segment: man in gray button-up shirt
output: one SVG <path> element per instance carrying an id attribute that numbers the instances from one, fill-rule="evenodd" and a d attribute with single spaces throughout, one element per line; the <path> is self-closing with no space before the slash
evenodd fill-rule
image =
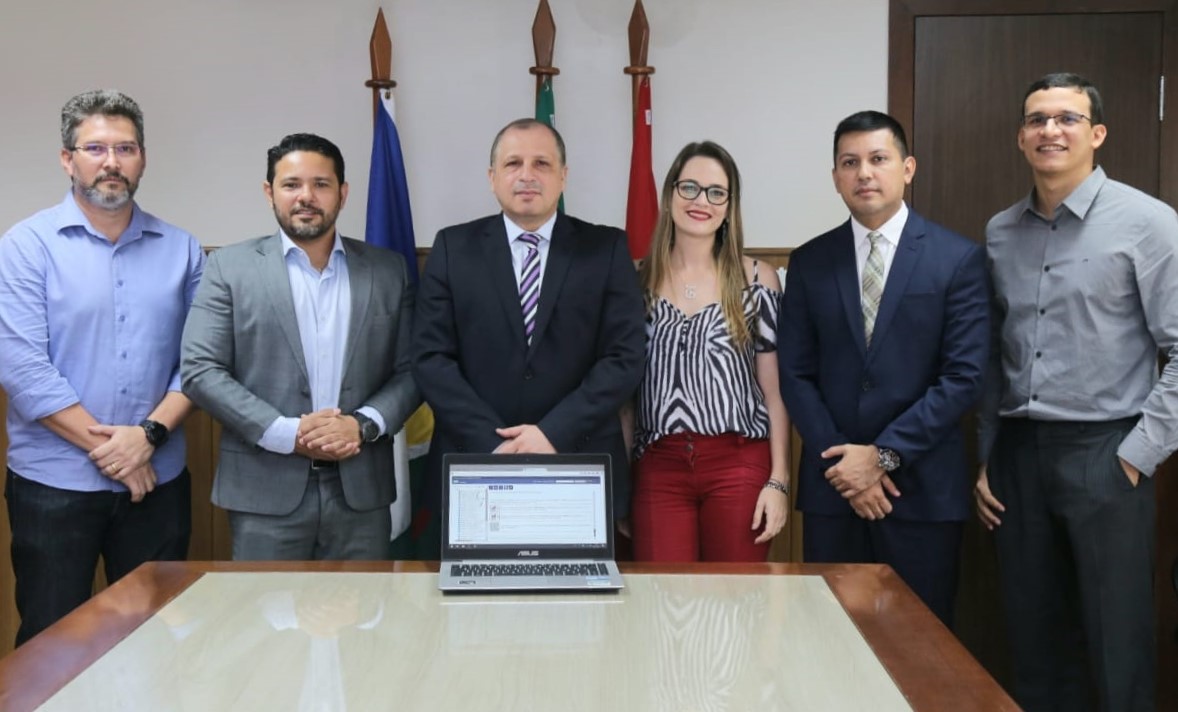
<path id="1" fill-rule="evenodd" d="M 995 533 L 1001 571 L 1003 598 L 1015 672 L 1015 696 L 1026 709 L 1090 709 L 1089 688 L 1094 681 L 1100 710 L 1154 710 L 1154 631 L 1152 585 L 1154 542 L 1153 472 L 1178 445 L 1178 219 L 1172 207 L 1110 178 L 1094 162 L 1095 151 L 1106 139 L 1099 93 L 1088 81 L 1074 74 L 1051 74 L 1031 85 L 1026 95 L 1018 143 L 1032 169 L 1035 186 L 1030 196 L 992 218 L 987 228 L 987 249 L 994 290 L 994 354 L 980 418 L 981 469 L 975 491 L 979 518 Z M 1159 379 L 1157 365 L 1159 349 L 1170 359 Z"/>

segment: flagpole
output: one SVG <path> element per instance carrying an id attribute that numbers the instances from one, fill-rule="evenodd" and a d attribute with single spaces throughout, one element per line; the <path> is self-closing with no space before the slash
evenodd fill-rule
<path id="1" fill-rule="evenodd" d="M 560 74 L 560 70 L 552 66 L 556 29 L 554 18 L 547 0 L 540 0 L 532 27 L 532 35 L 536 65 L 530 68 L 530 73 L 536 77 L 536 97 L 539 98 L 545 80 Z"/>
<path id="2" fill-rule="evenodd" d="M 655 68 L 647 65 L 650 31 L 649 23 L 641 0 L 636 0 L 628 26 L 630 65 L 624 68 L 624 73 L 632 77 L 632 106 L 637 111 L 639 85 L 643 77 L 655 74 Z"/>
<path id="3" fill-rule="evenodd" d="M 530 68 L 530 73 L 536 77 L 535 119 L 555 129 L 555 104 L 553 84 L 553 77 L 560 74 L 560 70 L 552 66 L 556 29 L 554 18 L 547 0 L 540 0 L 532 27 L 532 36 L 536 65 Z M 563 193 L 558 200 L 558 211 L 562 213 L 566 210 Z"/>
<path id="4" fill-rule="evenodd" d="M 364 83 L 373 91 L 373 145 L 369 179 L 365 240 L 368 244 L 399 253 L 406 260 L 406 278 L 415 285 L 418 277 L 415 243 L 404 162 L 394 116 L 393 88 L 398 84 L 391 79 L 391 38 L 382 9 L 378 9 L 369 46 L 372 77 Z M 416 518 L 424 521 L 428 514 L 417 518 L 415 513 L 424 511 L 420 505 L 423 476 L 413 474 L 415 465 L 419 473 L 424 470 L 423 450 L 427 448 L 433 424 L 432 412 L 423 404 L 403 425 L 388 423 L 393 444 L 393 474 L 398 498 L 390 506 L 391 535 L 390 556 L 400 559 L 437 559 L 438 553 L 431 539 L 411 530 Z"/>
<path id="5" fill-rule="evenodd" d="M 647 62 L 650 33 L 650 26 L 641 0 L 636 0 L 629 24 L 630 65 L 624 68 L 624 73 L 632 77 L 632 149 L 626 212 L 626 229 L 631 257 L 637 262 L 647 256 L 651 238 L 658 219 L 658 198 L 653 176 L 652 157 L 652 121 L 650 79 L 655 70 Z"/>
<path id="6" fill-rule="evenodd" d="M 365 85 L 373 90 L 373 113 L 374 119 L 380 107 L 380 92 L 384 90 L 386 99 L 391 95 L 391 89 L 395 88 L 397 83 L 391 79 L 391 39 L 382 9 L 378 7 L 378 11 L 370 41 L 369 50 L 372 75 L 371 79 L 365 81 Z"/>

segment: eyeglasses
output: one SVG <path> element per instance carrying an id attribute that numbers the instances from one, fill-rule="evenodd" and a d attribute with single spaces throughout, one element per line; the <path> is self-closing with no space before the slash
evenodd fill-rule
<path id="1" fill-rule="evenodd" d="M 707 202 L 713 205 L 722 205 L 728 202 L 731 192 L 727 189 L 716 185 L 704 187 L 691 180 L 678 181 L 673 184 L 679 196 L 688 201 L 693 201 L 703 192 L 706 197 Z"/>
<path id="2" fill-rule="evenodd" d="M 129 142 L 111 145 L 96 143 L 89 143 L 72 147 L 72 151 L 79 151 L 84 153 L 92 158 L 102 160 L 106 158 L 111 151 L 117 158 L 128 159 L 136 157 L 140 154 L 141 148 L 137 143 Z"/>
<path id="3" fill-rule="evenodd" d="M 1040 129 L 1046 127 L 1048 121 L 1054 121 L 1057 126 L 1061 128 L 1072 128 L 1077 126 L 1085 120 L 1091 122 L 1091 118 L 1082 114 L 1071 112 L 1065 112 L 1055 115 L 1046 115 L 1037 113 L 1024 116 L 1022 120 L 1022 127 L 1030 129 Z"/>

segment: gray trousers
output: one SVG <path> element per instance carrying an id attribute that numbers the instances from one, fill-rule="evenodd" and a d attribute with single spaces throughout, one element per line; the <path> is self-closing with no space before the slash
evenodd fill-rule
<path id="1" fill-rule="evenodd" d="M 1014 697 L 1027 711 L 1054 710 L 1155 711 L 1155 624 L 1153 590 L 1155 534 L 1155 500 L 1153 479 L 1143 476 L 1134 488 L 1119 464 L 1117 448 L 1137 418 L 1091 423 L 1003 419 L 987 470 L 993 494 L 1007 507 L 995 532 L 1005 616 L 1014 670 Z"/>
<path id="2" fill-rule="evenodd" d="M 270 515 L 233 511 L 228 512 L 232 535 L 232 556 L 237 561 L 290 560 L 379 560 L 387 558 L 391 529 L 391 517 L 388 505 L 367 511 L 357 511 L 348 506 L 344 497 L 338 468 L 311 470 L 303 500 L 294 511 L 285 515 Z"/>

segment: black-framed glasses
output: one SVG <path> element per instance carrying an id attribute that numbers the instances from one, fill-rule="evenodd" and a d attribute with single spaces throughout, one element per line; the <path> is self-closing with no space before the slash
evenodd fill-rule
<path id="1" fill-rule="evenodd" d="M 1030 129 L 1040 129 L 1046 127 L 1048 121 L 1054 121 L 1057 126 L 1061 128 L 1073 128 L 1079 125 L 1086 120 L 1091 122 L 1091 118 L 1082 114 L 1074 112 L 1064 112 L 1054 115 L 1047 115 L 1038 113 L 1028 114 L 1022 118 L 1022 127 Z"/>
<path id="2" fill-rule="evenodd" d="M 716 185 L 704 187 L 692 180 L 681 180 L 673 184 L 678 195 L 685 200 L 693 202 L 701 193 L 705 194 L 707 202 L 713 205 L 723 205 L 729 201 L 730 191 L 726 188 Z"/>
<path id="3" fill-rule="evenodd" d="M 101 160 L 106 158 L 111 151 L 117 158 L 126 159 L 137 157 L 141 150 L 139 144 L 132 142 L 125 142 L 112 145 L 100 143 L 87 143 L 82 145 L 74 146 L 71 150 L 81 152 L 92 158 Z"/>

